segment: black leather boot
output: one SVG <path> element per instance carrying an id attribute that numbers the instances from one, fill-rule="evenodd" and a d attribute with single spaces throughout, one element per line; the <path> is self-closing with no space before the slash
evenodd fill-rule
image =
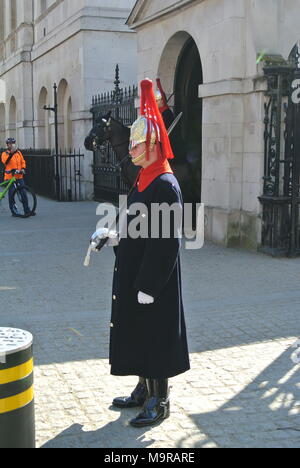
<path id="1" fill-rule="evenodd" d="M 149 395 L 144 405 L 141 413 L 137 417 L 130 421 L 130 424 L 135 427 L 141 427 L 153 425 L 169 417 L 170 413 L 169 393 L 168 384 L 168 379 L 147 379 L 148 394 Z"/>
<path id="2" fill-rule="evenodd" d="M 138 385 L 129 397 L 119 397 L 114 399 L 113 401 L 113 405 L 119 408 L 132 408 L 142 406 L 145 402 L 148 396 L 146 381 L 144 378 L 140 377 Z"/>

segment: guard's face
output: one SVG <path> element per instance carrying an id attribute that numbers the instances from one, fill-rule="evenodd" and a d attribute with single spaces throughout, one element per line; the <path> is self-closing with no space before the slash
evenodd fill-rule
<path id="1" fill-rule="evenodd" d="M 162 109 L 164 107 L 164 103 L 162 99 L 157 99 L 157 102 L 156 100 L 159 109 Z"/>
<path id="2" fill-rule="evenodd" d="M 135 146 L 130 149 L 129 154 L 131 155 L 133 164 L 137 166 L 141 166 L 142 165 L 141 163 L 145 160 L 146 154 L 146 143 L 142 143 Z"/>

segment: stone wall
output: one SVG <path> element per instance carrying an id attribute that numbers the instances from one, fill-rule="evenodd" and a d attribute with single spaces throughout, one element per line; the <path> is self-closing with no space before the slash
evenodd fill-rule
<path id="1" fill-rule="evenodd" d="M 285 48 L 293 46 L 299 38 L 294 18 L 299 17 L 300 5 L 292 0 L 289 4 L 284 0 L 195 0 L 169 1 L 164 9 L 159 1 L 148 2 L 140 0 L 136 5 L 128 21 L 129 26 L 138 32 L 138 79 L 160 77 L 167 93 L 173 93 L 178 59 L 188 39 L 192 38 L 199 49 L 203 70 L 203 81 L 199 88 L 199 96 L 203 101 L 202 127 L 203 131 L 202 154 L 202 201 L 206 206 L 206 239 L 230 246 L 243 246 L 256 249 L 261 240 L 261 207 L 257 197 L 262 195 L 264 162 L 264 108 L 266 83 L 263 78 L 262 64 L 257 65 L 257 57 L 264 44 L 268 47 L 275 39 L 276 31 L 281 35 Z M 285 25 L 291 26 L 286 31 Z"/>
<path id="2" fill-rule="evenodd" d="M 91 171 L 92 153 L 84 151 L 84 140 L 92 126 L 92 117 L 90 110 L 93 95 L 114 89 L 115 66 L 119 62 L 122 85 L 136 84 L 136 35 L 124 24 L 135 0 L 43 0 L 16 0 L 15 21 L 14 29 L 9 28 L 12 16 L 11 5 L 7 0 L 0 0 L 0 6 L 5 16 L 0 33 L 0 50 L 4 51 L 0 59 L 0 77 L 5 87 L 5 101 L 0 108 L 0 147 L 8 135 L 17 136 L 19 147 L 55 147 L 54 120 L 54 113 L 43 110 L 44 105 L 54 106 L 53 87 L 55 82 L 58 87 L 59 127 L 59 145 L 62 149 L 77 148 L 85 152 L 84 177 L 87 193 L 91 194 L 93 177 Z M 16 48 L 10 47 L 13 39 Z"/>

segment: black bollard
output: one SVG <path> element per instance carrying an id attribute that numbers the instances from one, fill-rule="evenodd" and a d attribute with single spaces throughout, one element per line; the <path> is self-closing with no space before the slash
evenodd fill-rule
<path id="1" fill-rule="evenodd" d="M 33 338 L 30 333 L 22 330 L 0 327 L 0 448 L 35 448 L 35 428 L 34 405 L 33 382 L 33 361 L 32 344 Z"/>

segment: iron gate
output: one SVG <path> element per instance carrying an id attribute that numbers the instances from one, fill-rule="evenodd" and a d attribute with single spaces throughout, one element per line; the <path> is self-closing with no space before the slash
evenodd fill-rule
<path id="1" fill-rule="evenodd" d="M 119 195 L 128 193 L 129 187 L 122 179 L 121 168 L 117 165 L 118 161 L 115 153 L 111 145 L 107 142 L 101 149 L 94 152 L 93 170 L 94 180 L 94 187 L 95 199 L 99 201 L 103 200 L 117 203 Z M 100 94 L 93 97 L 91 112 L 93 115 L 93 126 L 95 126 L 97 118 L 104 116 L 110 111 L 112 112 L 112 117 L 121 122 L 126 126 L 130 126 L 137 118 L 137 110 L 135 107 L 135 100 L 138 95 L 138 86 L 120 89 L 119 68 L 117 64 L 115 78 L 115 87 L 114 91 Z"/>
<path id="2" fill-rule="evenodd" d="M 288 61 L 278 58 L 270 58 L 264 70 L 267 78 L 268 88 L 266 93 L 267 99 L 265 106 L 265 131 L 264 135 L 265 151 L 264 174 L 264 193 L 259 199 L 263 206 L 262 233 L 262 251 L 269 254 L 295 256 L 300 254 L 300 227 L 299 220 L 300 198 L 300 71 L 300 48 L 298 44 L 293 50 Z"/>
<path id="3" fill-rule="evenodd" d="M 79 152 L 68 152 L 64 153 L 60 152 L 57 157 L 50 149 L 20 149 L 25 159 L 27 168 L 26 171 L 25 180 L 26 184 L 31 187 L 37 194 L 60 201 L 82 201 L 81 179 L 82 175 L 81 170 L 82 165 L 80 160 L 85 156 Z M 58 161 L 58 174 L 56 171 L 56 158 Z M 3 173 L 4 168 L 2 164 L 0 170 Z"/>

